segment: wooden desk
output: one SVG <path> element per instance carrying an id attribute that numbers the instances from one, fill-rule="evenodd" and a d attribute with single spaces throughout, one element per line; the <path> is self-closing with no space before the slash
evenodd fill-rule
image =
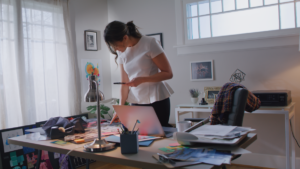
<path id="1" fill-rule="evenodd" d="M 295 102 L 291 102 L 288 106 L 262 106 L 257 110 L 252 112 L 252 113 L 257 114 L 271 114 L 269 115 L 276 114 L 283 114 L 285 119 L 285 139 L 286 159 L 286 169 L 291 169 L 289 168 L 295 169 L 295 143 L 292 137 L 289 133 L 290 126 L 289 124 L 289 120 L 292 120 L 294 134 L 295 132 Z M 178 107 L 176 108 L 175 109 L 175 119 L 176 125 L 179 120 L 179 116 L 183 114 L 190 113 L 191 113 L 193 119 L 194 117 L 194 112 L 211 112 L 213 107 L 213 104 L 206 105 L 188 104 L 181 104 L 176 106 Z M 290 140 L 291 142 L 291 146 L 292 154 L 291 152 L 292 159 L 290 162 Z M 244 111 L 246 112 L 244 113 L 250 113 L 248 112 Z"/>
<path id="2" fill-rule="evenodd" d="M 120 146 L 111 151 L 100 153 L 92 153 L 84 152 L 82 148 L 78 148 L 73 151 L 69 154 L 72 156 L 79 157 L 87 159 L 92 159 L 98 161 L 103 161 L 105 162 L 142 168 L 157 169 L 166 169 L 166 167 L 153 158 L 152 155 L 158 153 L 165 153 L 161 151 L 160 152 L 159 148 L 166 147 L 171 143 L 177 142 L 174 139 L 163 139 L 154 141 L 152 145 L 148 147 L 139 147 L 139 151 L 138 154 L 129 154 L 125 155 L 121 154 Z M 39 141 L 35 141 L 27 139 L 25 134 L 21 136 L 8 139 L 9 144 L 13 144 L 32 148 L 54 152 L 65 154 L 71 150 L 79 146 L 78 144 L 71 143 L 64 146 L 59 145 L 50 143 L 55 140 Z M 255 141 L 257 139 L 257 135 L 253 133 L 249 133 L 248 135 L 238 146 L 242 148 L 245 148 Z M 190 166 L 183 168 L 190 169 L 209 169 L 214 167 L 213 165 L 203 164 L 198 165 Z"/>

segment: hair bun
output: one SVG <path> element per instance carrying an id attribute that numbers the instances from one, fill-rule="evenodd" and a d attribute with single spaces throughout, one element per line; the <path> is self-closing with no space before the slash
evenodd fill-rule
<path id="1" fill-rule="evenodd" d="M 132 35 L 135 34 L 136 30 L 136 27 L 134 23 L 132 22 L 134 21 L 130 21 L 126 23 L 128 35 Z"/>

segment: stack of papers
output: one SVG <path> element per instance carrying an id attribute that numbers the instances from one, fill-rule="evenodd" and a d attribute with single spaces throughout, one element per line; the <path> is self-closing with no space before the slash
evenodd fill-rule
<path id="1" fill-rule="evenodd" d="M 250 132 L 256 130 L 254 129 L 243 127 L 231 126 L 213 125 L 206 125 L 201 127 L 200 127 L 190 132 L 190 134 L 192 134 L 198 137 L 198 138 L 217 139 L 221 139 L 230 140 L 241 137 L 242 136 Z"/>
<path id="2" fill-rule="evenodd" d="M 240 141 L 246 137 L 248 133 L 255 130 L 250 128 L 244 127 L 231 126 L 217 125 L 205 125 L 188 132 L 180 132 L 174 133 L 174 138 L 182 145 L 190 145 L 193 143 L 199 143 L 216 144 L 233 145 L 237 145 Z"/>

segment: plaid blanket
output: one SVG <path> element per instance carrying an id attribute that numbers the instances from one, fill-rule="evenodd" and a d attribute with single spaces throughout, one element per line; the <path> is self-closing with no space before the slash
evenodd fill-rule
<path id="1" fill-rule="evenodd" d="M 233 98 L 235 92 L 237 88 L 242 88 L 246 89 L 246 87 L 240 84 L 229 82 L 224 85 L 221 89 L 218 94 L 211 113 L 210 118 L 210 123 L 211 125 L 220 124 L 226 124 L 228 120 L 228 115 L 231 111 L 232 110 Z M 250 112 L 254 111 L 260 107 L 261 103 L 259 99 L 252 93 L 248 90 L 248 96 L 245 111 Z"/>

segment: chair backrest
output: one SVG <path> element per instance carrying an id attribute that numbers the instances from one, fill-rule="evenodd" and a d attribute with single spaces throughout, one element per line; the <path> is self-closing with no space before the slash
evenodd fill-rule
<path id="1" fill-rule="evenodd" d="M 229 114 L 227 125 L 236 126 L 242 126 L 244 114 L 245 108 L 247 101 L 248 94 L 248 90 L 243 88 L 239 88 L 235 91 L 233 99 L 232 111 Z"/>

